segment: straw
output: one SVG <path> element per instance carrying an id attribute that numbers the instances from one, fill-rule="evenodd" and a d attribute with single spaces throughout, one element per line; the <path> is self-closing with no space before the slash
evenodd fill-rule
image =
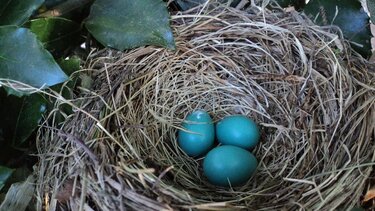
<path id="1" fill-rule="evenodd" d="M 50 115 L 40 130 L 38 144 L 40 162 L 37 167 L 38 189 L 38 207 L 90 210 L 178 210 L 182 209 L 217 210 L 233 210 L 245 208 L 249 210 L 275 210 L 284 209 L 329 210 L 353 207 L 358 204 L 363 193 L 369 184 L 368 180 L 375 162 L 374 145 L 375 85 L 374 68 L 351 50 L 336 28 L 315 26 L 305 16 L 293 11 L 287 12 L 276 6 L 266 9 L 253 8 L 243 11 L 217 3 L 213 2 L 184 12 L 180 12 L 172 16 L 172 25 L 174 30 L 177 50 L 172 51 L 152 46 L 121 52 L 107 49 L 93 52 L 86 63 L 85 70 L 95 80 L 90 90 L 82 89 L 77 101 L 72 102 L 75 111 L 62 125 L 50 124 L 58 110 Z M 246 185 L 235 188 L 223 188 L 212 186 L 202 174 L 202 160 L 189 157 L 180 150 L 176 141 L 177 132 L 186 116 L 195 109 L 206 109 L 216 121 L 228 115 L 243 114 L 253 119 L 261 126 L 261 143 L 252 151 L 260 162 L 256 172 Z"/>

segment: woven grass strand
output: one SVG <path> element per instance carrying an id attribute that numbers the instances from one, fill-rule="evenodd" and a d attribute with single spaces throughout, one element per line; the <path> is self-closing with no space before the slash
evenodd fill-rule
<path id="1" fill-rule="evenodd" d="M 363 192 L 368 186 L 367 180 L 375 163 L 374 145 L 375 89 L 374 68 L 350 50 L 336 28 L 314 26 L 307 18 L 295 12 L 286 12 L 276 7 L 260 11 L 254 7 L 243 12 L 214 2 L 172 16 L 172 24 L 175 34 L 177 50 L 171 51 L 151 46 L 134 49 L 123 53 L 107 49 L 93 52 L 87 62 L 84 71 L 92 76 L 94 84 L 91 90 L 81 89 L 82 93 L 76 101 L 69 101 L 76 113 L 67 117 L 67 121 L 59 125 L 51 125 L 50 121 L 46 121 L 38 136 L 39 162 L 37 172 L 39 207 L 46 206 L 52 210 L 59 208 L 77 210 L 172 210 L 189 209 L 212 210 L 278 210 L 283 209 L 330 210 L 338 208 L 350 208 L 357 204 Z M 260 143 L 253 151 L 260 162 L 257 171 L 245 186 L 227 189 L 212 186 L 202 175 L 201 159 L 194 160 L 181 152 L 176 142 L 176 133 L 186 115 L 197 108 L 207 110 L 216 121 L 229 114 L 245 114 L 260 124 L 262 136 Z M 47 119 L 53 120 L 58 112 L 57 108 Z M 88 147 L 83 147 L 78 143 L 83 143 Z"/>

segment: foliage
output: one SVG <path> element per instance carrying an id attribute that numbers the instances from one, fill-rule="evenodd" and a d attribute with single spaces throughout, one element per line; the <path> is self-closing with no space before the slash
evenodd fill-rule
<path id="1" fill-rule="evenodd" d="M 101 48 L 95 41 L 106 47 L 122 50 L 147 45 L 154 45 L 174 49 L 175 45 L 172 31 L 170 27 L 168 9 L 162 0 L 95 0 L 0 0 L 0 82 L 5 80 L 18 81 L 39 88 L 49 88 L 62 94 L 65 98 L 70 99 L 74 98 L 73 91 L 79 82 L 78 75 L 73 75 L 80 67 L 81 61 L 87 55 L 91 45 Z M 2 118 L 0 125 L 0 143 L 5 143 L 3 147 L 13 146 L 10 151 L 35 144 L 32 136 L 43 117 L 54 104 L 54 100 L 45 95 L 21 93 L 9 88 L 5 89 L 0 87 L 0 114 Z M 370 53 L 370 36 L 368 19 L 357 0 L 311 0 L 305 7 L 304 0 L 276 0 L 280 5 L 286 7 L 292 5 L 299 9 L 304 10 L 317 24 L 336 24 L 342 29 L 344 36 L 352 40 L 357 51 L 367 58 Z M 181 10 L 187 10 L 207 0 L 176 0 L 172 3 Z M 12 173 L 12 169 L 0 166 L 0 190 L 4 183 Z M 70 114 L 72 110 L 69 105 L 62 105 L 59 109 L 62 114 L 58 117 L 57 121 L 63 121 L 66 114 Z M 375 6 L 374 0 L 367 1 L 370 12 L 374 14 Z M 224 2 L 230 2 L 232 6 L 236 6 L 240 1 L 221 0 Z M 86 50 L 79 47 L 83 42 L 87 45 Z M 82 84 L 88 84 L 83 79 Z M 337 7 L 338 13 L 334 15 Z"/>
<path id="2" fill-rule="evenodd" d="M 1 23 L 0 32 L 0 76 L 2 80 L 18 81 L 36 87 L 46 87 L 50 86 L 57 91 L 61 91 L 62 85 L 54 86 L 67 80 L 67 76 L 79 69 L 80 60 L 76 58 L 67 60 L 58 57 L 66 55 L 72 55 L 73 50 L 79 48 L 86 31 L 82 29 L 81 25 L 73 20 L 57 17 L 31 18 L 24 26 L 20 27 L 44 1 L 39 0 L 18 2 L 8 0 L 2 3 L 6 6 L 0 9 L 0 17 Z M 134 37 L 117 35 L 122 46 L 112 46 L 121 50 L 125 47 L 129 48 L 149 44 L 154 44 L 174 48 L 173 36 L 169 24 L 169 17 L 168 12 L 162 1 L 153 4 L 149 1 L 131 4 L 132 7 L 126 6 L 123 1 L 113 1 L 111 5 L 99 1 L 92 7 L 101 6 L 106 12 L 114 7 L 125 11 L 130 14 L 120 19 L 112 20 L 110 24 L 117 26 L 125 23 L 132 31 L 126 30 L 122 31 Z M 4 102 L 0 106 L 3 118 L 0 128 L 0 139 L 5 140 L 13 145 L 22 144 L 38 126 L 47 105 L 53 104 L 53 100 L 39 95 L 34 95 L 27 96 L 27 93 L 21 93 L 8 88 L 0 90 L 0 99 Z M 87 22 L 88 28 L 99 33 L 107 30 L 106 25 L 100 25 L 100 19 L 111 19 L 123 11 L 117 10 L 109 11 L 109 14 L 99 14 L 94 9 Z M 73 97 L 71 90 L 76 85 L 76 79 L 63 88 L 62 95 L 67 98 Z M 66 1 L 50 1 L 44 3 L 41 8 L 50 8 Z M 100 39 L 105 46 L 111 46 L 111 40 L 104 40 Z M 139 10 L 144 11 L 145 5 L 152 14 L 140 13 Z M 72 110 L 67 106 L 61 109 L 68 113 Z M 132 26 L 130 18 L 137 23 Z M 114 30 L 108 34 L 115 34 Z M 60 67 L 55 60 L 59 61 Z M 146 33 L 147 28 L 151 29 Z"/>
<path id="3" fill-rule="evenodd" d="M 118 0 L 114 1 L 100 0 L 96 0 L 94 4 L 92 5 L 90 15 L 85 24 L 90 33 L 101 43 L 105 46 L 122 50 L 133 48 L 146 45 L 155 45 L 175 49 L 172 31 L 169 26 L 169 18 L 167 9 L 162 1 L 163 0 L 144 0 L 140 1 L 128 0 Z"/>
<path id="4" fill-rule="evenodd" d="M 3 139 L 7 140 L 7 142 L 14 146 L 19 146 L 26 141 L 29 136 L 35 129 L 38 125 L 42 117 L 42 115 L 46 110 L 46 102 L 42 95 L 37 94 L 33 94 L 29 96 L 21 97 L 14 96 L 6 94 L 4 90 L 0 90 L 0 99 L 1 99 L 8 103 L 4 103 L 0 104 L 0 116 L 2 117 L 2 121 L 0 121 L 0 129 Z"/>
<path id="5" fill-rule="evenodd" d="M 67 0 L 45 0 L 45 3 L 44 4 L 46 8 L 51 8 L 62 3 L 66 1 Z"/>
<path id="6" fill-rule="evenodd" d="M 0 78 L 4 78 L 19 81 L 32 86 L 36 87 L 51 86 L 63 82 L 68 79 L 66 75 L 57 64 L 50 53 L 44 49 L 43 45 L 37 39 L 35 35 L 25 28 L 20 28 L 13 26 L 2 26 L 0 29 L 0 43 L 2 43 L 0 50 Z"/>
<path id="7" fill-rule="evenodd" d="M 82 30 L 81 26 L 73 21 L 66 19 L 58 17 L 52 17 L 48 18 L 40 18 L 32 20 L 27 23 L 27 27 L 32 31 L 43 44 L 46 49 L 53 53 L 57 55 L 61 55 L 65 51 L 75 47 L 83 42 L 84 42 L 83 36 L 81 34 Z"/>
<path id="8" fill-rule="evenodd" d="M 324 0 L 312 0 L 304 7 L 304 12 L 309 15 L 313 21 L 320 25 L 328 25 L 332 24 L 340 27 L 345 37 L 352 42 L 352 47 L 364 57 L 370 57 L 371 53 L 371 43 L 370 45 L 371 34 L 369 21 L 369 17 L 364 11 L 359 1 L 349 0 L 332 0 L 328 1 Z"/>
<path id="9" fill-rule="evenodd" d="M 0 17 L 0 25 L 21 25 L 29 19 L 29 18 L 32 14 L 43 2 L 43 0 L 24 0 L 20 1 L 8 0 L 1 0 Z"/>
<path id="10" fill-rule="evenodd" d="M 5 185 L 5 183 L 9 178 L 12 174 L 14 170 L 3 166 L 0 166 L 0 191 Z"/>

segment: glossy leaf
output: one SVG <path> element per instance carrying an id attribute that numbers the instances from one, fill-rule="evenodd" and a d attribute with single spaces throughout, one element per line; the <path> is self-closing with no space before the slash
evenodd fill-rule
<path id="1" fill-rule="evenodd" d="M 0 166 L 0 191 L 3 188 L 6 182 L 12 174 L 14 170 L 3 166 Z"/>
<path id="2" fill-rule="evenodd" d="M 371 43 L 370 45 L 371 34 L 368 15 L 364 11 L 359 1 L 353 0 L 310 0 L 310 2 L 305 6 L 304 11 L 310 18 L 320 25 L 328 25 L 332 24 L 340 27 L 345 37 L 351 41 L 352 41 L 352 47 L 363 56 L 367 58 L 371 55 Z M 335 17 L 336 11 L 337 7 L 337 14 Z"/>
<path id="3" fill-rule="evenodd" d="M 45 3 L 44 3 L 47 8 L 51 8 L 64 2 L 68 0 L 45 0 Z"/>
<path id="4" fill-rule="evenodd" d="M 9 144 L 15 146 L 19 146 L 27 140 L 27 139 L 37 127 L 43 115 L 46 110 L 46 101 L 41 95 L 37 94 L 33 94 L 29 96 L 18 97 L 11 95 L 8 96 L 6 92 L 2 89 L 0 89 L 0 98 L 2 103 L 0 105 L 0 114 L 1 118 L 0 125 L 0 132 L 1 138 Z"/>
<path id="5" fill-rule="evenodd" d="M 70 47 L 74 47 L 78 45 L 84 41 L 83 37 L 80 35 L 81 31 L 81 26 L 74 22 L 67 19 L 55 17 L 49 18 L 43 18 L 31 20 L 27 25 L 33 33 L 35 33 L 37 37 L 50 52 L 60 54 L 65 50 L 69 49 Z"/>
<path id="6" fill-rule="evenodd" d="M 59 0 L 53 1 L 54 0 L 49 1 L 47 0 L 43 6 L 38 12 L 39 12 L 38 16 L 41 17 L 56 17 L 56 16 L 68 19 L 76 22 L 77 23 L 81 23 L 88 16 L 90 8 L 90 5 L 95 1 L 93 0 L 65 0 L 57 1 Z"/>
<path id="7" fill-rule="evenodd" d="M 110 1 L 106 0 L 96 0 L 91 7 L 90 14 L 85 24 L 90 33 L 101 43 L 107 47 L 114 48 L 120 50 L 130 49 L 141 46 L 148 45 L 154 45 L 174 49 L 175 47 L 172 31 L 169 25 L 169 16 L 167 8 L 165 4 L 162 0 L 114 0 Z"/>
<path id="8" fill-rule="evenodd" d="M 15 1 L 17 0 L 0 0 L 0 25 L 21 25 L 27 21 L 32 14 L 44 1 L 42 0 L 21 0 Z"/>
<path id="9" fill-rule="evenodd" d="M 37 39 L 35 35 L 25 28 L 19 28 L 11 26 L 0 27 L 0 78 L 5 79 L 10 79 L 22 82 L 30 85 L 36 87 L 51 86 L 63 82 L 67 80 L 67 76 L 57 64 L 49 52 L 44 49 L 42 45 Z"/>

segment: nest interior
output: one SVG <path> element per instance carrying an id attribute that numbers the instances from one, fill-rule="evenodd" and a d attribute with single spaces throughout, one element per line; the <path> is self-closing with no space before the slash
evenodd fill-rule
<path id="1" fill-rule="evenodd" d="M 255 7 L 242 11 L 217 3 L 211 3 L 172 16 L 172 25 L 175 35 L 176 51 L 149 46 L 123 52 L 106 49 L 93 53 L 87 62 L 84 70 L 93 77 L 94 83 L 90 89 L 81 89 L 82 94 L 72 101 L 58 99 L 61 104 L 72 104 L 75 112 L 61 125 L 50 125 L 54 121 L 46 121 L 40 132 L 38 143 L 40 161 L 37 167 L 38 195 L 38 207 L 102 210 L 123 210 L 127 208 L 147 210 L 202 209 L 208 210 L 259 209 L 312 209 L 323 210 L 352 207 L 359 203 L 374 163 L 374 69 L 353 53 L 334 27 L 319 27 L 313 24 L 304 16 L 293 11 L 287 12 L 277 7 L 260 10 Z M 206 109 L 216 121 L 230 114 L 243 114 L 255 120 L 261 128 L 261 142 L 253 151 L 259 162 L 257 171 L 245 186 L 234 188 L 222 188 L 211 185 L 202 175 L 201 159 L 194 159 L 185 155 L 179 148 L 176 139 L 177 131 L 185 117 L 195 109 Z M 59 112 L 51 113 L 50 120 Z"/>

